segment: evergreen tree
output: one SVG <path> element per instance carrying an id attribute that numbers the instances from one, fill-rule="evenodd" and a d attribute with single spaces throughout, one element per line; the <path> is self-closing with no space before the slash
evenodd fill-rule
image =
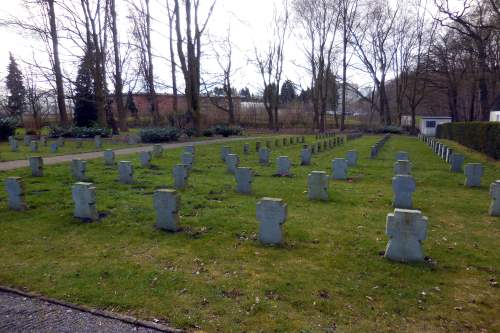
<path id="1" fill-rule="evenodd" d="M 22 73 L 19 68 L 11 52 L 9 57 L 10 61 L 8 67 L 8 74 L 6 78 L 6 86 L 10 93 L 7 98 L 7 108 L 11 115 L 21 120 L 25 109 L 26 103 L 26 90 L 24 86 Z"/>
<path id="2" fill-rule="evenodd" d="M 248 87 L 244 87 L 246 88 L 242 88 L 239 93 L 240 97 L 244 99 L 250 99 L 252 97 L 250 91 Z"/>
<path id="3" fill-rule="evenodd" d="M 85 127 L 93 126 L 97 121 L 97 109 L 93 78 L 93 56 L 91 50 L 87 50 L 81 62 L 79 67 L 75 85 L 74 105 L 74 121 L 76 126 Z"/>
<path id="4" fill-rule="evenodd" d="M 286 80 L 282 85 L 280 99 L 281 97 L 281 103 L 286 104 L 291 102 L 297 97 L 295 89 L 295 84 L 290 80 Z"/>
<path id="5" fill-rule="evenodd" d="M 132 91 L 129 90 L 128 95 L 127 93 L 126 107 L 127 109 L 133 117 L 137 119 L 138 117 L 138 109 L 134 101 Z"/>

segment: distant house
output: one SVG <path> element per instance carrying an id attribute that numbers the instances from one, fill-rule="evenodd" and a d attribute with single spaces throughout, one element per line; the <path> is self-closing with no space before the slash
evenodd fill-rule
<path id="1" fill-rule="evenodd" d="M 494 103 L 490 112 L 490 121 L 495 122 L 500 122 L 500 94 L 496 99 Z"/>
<path id="2" fill-rule="evenodd" d="M 436 134 L 436 130 L 438 125 L 452 122 L 452 118 L 451 117 L 441 116 L 422 116 L 420 119 L 420 125 L 419 127 L 420 131 L 423 135 L 430 136 L 435 136 Z"/>

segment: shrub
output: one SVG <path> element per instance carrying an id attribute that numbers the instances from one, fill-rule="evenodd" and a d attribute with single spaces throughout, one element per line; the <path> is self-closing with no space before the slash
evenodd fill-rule
<path id="1" fill-rule="evenodd" d="M 17 121 L 15 118 L 11 117 L 3 117 L 5 118 L 0 118 L 0 140 L 5 140 L 10 136 L 14 136 L 17 125 Z"/>
<path id="2" fill-rule="evenodd" d="M 196 129 L 194 128 L 188 128 L 184 130 L 184 133 L 187 135 L 185 136 L 191 137 L 195 135 L 196 133 Z"/>
<path id="3" fill-rule="evenodd" d="M 211 129 L 205 129 L 202 134 L 203 136 L 208 137 L 212 137 L 214 135 L 214 131 Z"/>
<path id="4" fill-rule="evenodd" d="M 216 125 L 213 129 L 213 130 L 217 135 L 221 135 L 225 137 L 227 137 L 233 135 L 241 135 L 243 131 L 242 127 L 236 126 L 228 126 L 224 124 L 222 125 Z"/>
<path id="5" fill-rule="evenodd" d="M 92 138 L 99 134 L 102 137 L 110 137 L 112 134 L 112 130 L 107 128 L 87 127 L 72 127 L 68 128 L 56 127 L 51 127 L 49 131 L 49 137 L 53 138 L 63 136 L 61 137 L 76 138 Z"/>
<path id="6" fill-rule="evenodd" d="M 175 141 L 179 139 L 181 133 L 178 129 L 174 128 L 147 128 L 145 129 L 141 129 L 140 133 L 141 141 L 144 143 L 157 143 Z"/>
<path id="7" fill-rule="evenodd" d="M 500 159 L 500 123 L 496 122 L 457 122 L 453 123 L 440 124 L 437 128 L 437 138 L 449 139 L 457 142 L 472 149 L 482 152 L 495 159 Z"/>

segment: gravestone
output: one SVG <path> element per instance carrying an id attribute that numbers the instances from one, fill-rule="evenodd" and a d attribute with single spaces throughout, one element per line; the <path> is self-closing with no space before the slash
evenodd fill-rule
<path id="1" fill-rule="evenodd" d="M 5 189 L 7 193 L 8 207 L 11 209 L 20 211 L 28 208 L 25 201 L 25 188 L 24 183 L 21 177 L 9 177 L 4 180 Z"/>
<path id="2" fill-rule="evenodd" d="M 393 201 L 393 208 L 409 209 L 413 208 L 412 194 L 416 189 L 416 184 L 412 176 L 408 175 L 397 175 L 392 178 L 392 186 L 394 194 Z"/>
<path id="3" fill-rule="evenodd" d="M 182 164 L 186 165 L 188 169 L 188 170 L 192 170 L 194 162 L 194 157 L 192 153 L 188 152 L 184 152 L 182 155 Z M 229 153 L 226 157 L 226 161 L 227 163 L 227 158 L 230 154 Z"/>
<path id="4" fill-rule="evenodd" d="M 115 154 L 113 150 L 111 149 L 107 149 L 103 152 L 103 156 L 105 165 L 114 165 L 115 163 Z"/>
<path id="5" fill-rule="evenodd" d="M 460 173 L 462 172 L 462 170 L 464 162 L 464 156 L 460 154 L 454 153 L 452 153 L 450 159 L 450 163 L 451 165 L 450 170 L 451 172 Z"/>
<path id="6" fill-rule="evenodd" d="M 188 166 L 187 166 L 183 164 L 176 164 L 178 165 L 174 166 L 173 172 L 174 182 L 174 187 L 177 189 L 183 189 L 187 187 L 188 181 L 189 172 L 188 170 Z"/>
<path id="7" fill-rule="evenodd" d="M 489 214 L 492 216 L 500 216 L 500 180 L 496 180 L 495 182 L 491 183 L 490 187 L 491 205 L 490 203 Z"/>
<path id="8" fill-rule="evenodd" d="M 76 182 L 72 187 L 72 196 L 74 203 L 74 217 L 81 219 L 94 221 L 98 219 L 98 214 L 96 206 L 96 189 L 92 183 L 80 182 Z"/>
<path id="9" fill-rule="evenodd" d="M 193 159 L 194 159 L 196 150 L 195 145 L 189 145 L 184 148 L 184 152 L 188 152 L 192 154 L 193 155 Z"/>
<path id="10" fill-rule="evenodd" d="M 40 138 L 40 142 L 43 146 L 47 146 L 47 137 L 45 136 L 41 136 Z"/>
<path id="11" fill-rule="evenodd" d="M 259 230 L 259 240 L 264 244 L 281 244 L 283 241 L 283 235 L 282 226 L 285 222 L 287 217 L 287 206 L 282 199 L 263 197 L 257 204 L 256 215 L 257 219 L 260 223 Z"/>
<path id="12" fill-rule="evenodd" d="M 59 138 L 58 136 L 57 143 L 58 147 L 63 147 L 65 143 L 65 141 L 64 137 L 60 136 Z"/>
<path id="13" fill-rule="evenodd" d="M 248 155 L 250 150 L 250 145 L 247 143 L 246 142 L 243 146 L 243 153 L 244 155 Z"/>
<path id="14" fill-rule="evenodd" d="M 347 152 L 346 157 L 347 163 L 349 167 L 352 166 L 357 166 L 358 154 L 356 150 L 351 150 Z"/>
<path id="15" fill-rule="evenodd" d="M 31 153 L 32 152 L 38 152 L 39 148 L 39 146 L 38 141 L 31 141 L 30 146 Z"/>
<path id="16" fill-rule="evenodd" d="M 467 163 L 464 169 L 464 173 L 466 177 L 464 185 L 467 187 L 480 187 L 481 183 L 481 176 L 482 178 L 484 172 L 482 164 L 478 163 Z"/>
<path id="17" fill-rule="evenodd" d="M 101 149 L 102 147 L 102 137 L 100 135 L 96 135 L 94 138 L 95 148 L 97 149 Z"/>
<path id="18" fill-rule="evenodd" d="M 52 143 L 50 147 L 51 153 L 57 153 L 58 151 L 58 144 L 56 143 Z"/>
<path id="19" fill-rule="evenodd" d="M 399 151 L 396 155 L 396 161 L 405 160 L 409 160 L 409 158 L 408 153 L 403 151 Z"/>
<path id="20" fill-rule="evenodd" d="M 42 157 L 38 156 L 34 156 L 29 158 L 29 163 L 31 170 L 31 172 L 32 176 L 37 177 L 42 177 L 43 175 L 43 161 Z"/>
<path id="21" fill-rule="evenodd" d="M 129 135 L 127 139 L 127 143 L 130 145 L 134 145 L 139 143 L 140 141 L 139 137 L 138 137 L 134 135 Z"/>
<path id="22" fill-rule="evenodd" d="M 262 165 L 269 165 L 270 155 L 270 151 L 268 148 L 264 147 L 262 147 L 259 151 L 259 163 Z"/>
<path id="23" fill-rule="evenodd" d="M 25 135 L 23 139 L 24 143 L 25 146 L 29 146 L 31 142 L 33 139 L 32 135 Z"/>
<path id="24" fill-rule="evenodd" d="M 309 165 L 311 164 L 312 152 L 310 148 L 309 149 L 307 145 L 305 145 L 301 152 L 300 157 L 301 155 L 301 165 Z"/>
<path id="25" fill-rule="evenodd" d="M 394 212 L 387 215 L 386 228 L 386 233 L 389 239 L 384 256 L 391 260 L 402 262 L 420 262 L 424 260 L 424 256 L 421 242 L 426 239 L 428 220 L 419 210 L 395 209 Z"/>
<path id="26" fill-rule="evenodd" d="M 226 157 L 226 159 L 227 171 L 232 174 L 235 174 L 236 170 L 238 167 L 239 163 L 239 159 L 238 155 L 234 154 L 228 154 Z"/>
<path id="27" fill-rule="evenodd" d="M 221 149 L 221 160 L 225 162 L 225 159 L 227 155 L 231 153 L 231 147 L 227 146 L 222 146 Z"/>
<path id="28" fill-rule="evenodd" d="M 141 167 L 146 168 L 150 168 L 151 166 L 152 155 L 150 151 L 143 151 L 139 153 L 139 158 Z"/>
<path id="29" fill-rule="evenodd" d="M 129 161 L 121 161 L 120 160 L 118 169 L 119 175 L 119 182 L 120 182 L 124 184 L 132 184 L 134 180 L 133 181 L 134 172 L 132 163 Z"/>
<path id="30" fill-rule="evenodd" d="M 178 195 L 176 190 L 168 189 L 160 189 L 155 191 L 153 198 L 154 204 L 153 204 L 156 211 L 156 227 L 160 229 L 165 230 L 172 232 L 177 232 L 180 228 L 180 219 L 179 215 L 180 205 L 180 196 Z"/>
<path id="31" fill-rule="evenodd" d="M 249 194 L 252 192 L 253 172 L 251 168 L 245 167 L 238 167 L 235 172 L 236 184 L 236 191 L 239 193 L 245 194 Z"/>
<path id="32" fill-rule="evenodd" d="M 394 163 L 394 174 L 397 175 L 410 175 L 411 173 L 411 165 L 410 161 L 406 160 L 399 160 Z"/>
<path id="33" fill-rule="evenodd" d="M 283 147 L 284 146 L 288 145 L 287 144 L 287 139 L 286 138 L 282 138 Z"/>
<path id="34" fill-rule="evenodd" d="M 323 200 L 325 201 L 329 199 L 328 192 L 328 186 L 329 178 L 326 172 L 322 171 L 312 171 L 308 176 L 308 196 L 309 200 Z"/>
<path id="35" fill-rule="evenodd" d="M 9 137 L 9 141 L 10 149 L 12 152 L 17 152 L 19 147 L 18 146 L 18 141 L 13 137 Z"/>
<path id="36" fill-rule="evenodd" d="M 158 158 L 162 156 L 163 152 L 163 148 L 161 144 L 154 144 L 153 147 L 152 151 L 153 157 Z"/>
<path id="37" fill-rule="evenodd" d="M 80 138 L 78 138 L 75 140 L 76 148 L 82 148 L 83 146 L 83 140 Z"/>
<path id="38" fill-rule="evenodd" d="M 289 156 L 281 156 L 276 159 L 277 167 L 277 175 L 282 177 L 291 175 L 290 171 L 291 165 L 291 163 L 288 157 Z"/>
<path id="39" fill-rule="evenodd" d="M 292 137 L 289 138 L 289 143 L 292 144 L 294 144 L 294 138 Z"/>
<path id="40" fill-rule="evenodd" d="M 371 147 L 370 156 L 371 159 L 373 159 L 377 157 L 378 151 L 378 147 L 375 145 Z"/>
<path id="41" fill-rule="evenodd" d="M 80 182 L 86 180 L 86 174 L 85 176 L 86 168 L 86 161 L 79 159 L 73 159 L 71 163 L 71 168 L 72 174 L 75 179 Z"/>
<path id="42" fill-rule="evenodd" d="M 255 144 L 256 153 L 257 152 L 259 152 L 261 147 L 261 142 L 259 141 L 258 140 Z"/>
<path id="43" fill-rule="evenodd" d="M 342 180 L 346 180 L 348 175 L 348 167 L 347 160 L 343 158 L 335 158 L 332 162 L 332 177 L 333 179 Z"/>

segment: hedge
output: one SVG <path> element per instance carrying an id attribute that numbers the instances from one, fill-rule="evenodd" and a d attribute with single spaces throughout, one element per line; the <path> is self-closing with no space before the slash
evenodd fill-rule
<path id="1" fill-rule="evenodd" d="M 437 128 L 437 138 L 450 139 L 470 148 L 483 153 L 495 159 L 500 159 L 500 122 L 456 122 L 452 123 L 441 124 Z"/>
<path id="2" fill-rule="evenodd" d="M 6 140 L 9 136 L 13 136 L 15 133 L 16 128 L 17 124 L 17 120 L 15 118 L 11 117 L 7 117 L 3 118 L 0 118 L 0 140 Z"/>
<path id="3" fill-rule="evenodd" d="M 176 141 L 178 140 L 181 134 L 181 131 L 175 128 L 146 128 L 140 130 L 140 138 L 143 143 L 156 143 Z"/>
<path id="4" fill-rule="evenodd" d="M 51 127 L 49 131 L 49 137 L 54 138 L 60 137 L 75 138 L 92 138 L 98 135 L 102 137 L 112 137 L 112 130 L 108 128 L 88 127 L 78 127 L 73 127 L 68 128 L 56 127 Z"/>

